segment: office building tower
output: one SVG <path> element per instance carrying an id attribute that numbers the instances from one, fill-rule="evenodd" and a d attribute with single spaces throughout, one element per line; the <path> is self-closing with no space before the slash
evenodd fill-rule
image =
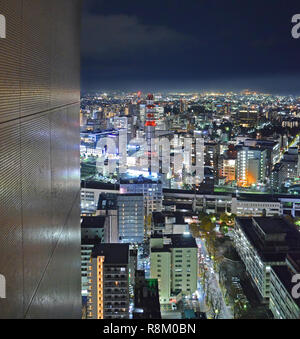
<path id="1" fill-rule="evenodd" d="M 298 168 L 300 156 L 299 157 L 298 148 L 296 147 L 290 147 L 286 153 L 285 151 L 283 158 L 280 163 L 284 164 L 283 165 L 283 177 L 285 180 L 288 179 L 293 179 L 299 177 L 300 177 L 299 168 Z"/>
<path id="2" fill-rule="evenodd" d="M 142 243 L 144 239 L 145 230 L 144 223 L 144 203 L 142 194 L 123 194 L 118 196 L 118 216 L 119 234 L 119 238 L 120 242 L 125 243 Z"/>
<path id="3" fill-rule="evenodd" d="M 235 181 L 236 179 L 236 159 L 234 159 L 226 158 L 224 155 L 222 163 L 222 176 L 226 178 L 225 180 L 228 182 Z"/>
<path id="4" fill-rule="evenodd" d="M 105 216 L 104 231 L 104 243 L 119 243 L 119 235 L 118 216 L 117 199 L 118 195 L 114 193 L 101 193 L 99 196 L 98 206 L 97 208 L 96 215 Z"/>
<path id="5" fill-rule="evenodd" d="M 219 175 L 218 168 L 218 164 L 220 152 L 220 145 L 216 143 L 205 143 L 204 146 L 204 158 L 205 166 L 208 166 L 212 168 L 213 170 L 214 178 L 217 179 Z"/>
<path id="6" fill-rule="evenodd" d="M 259 149 L 266 152 L 266 176 L 269 177 L 272 169 L 275 164 L 279 162 L 280 158 L 280 146 L 278 142 L 277 141 L 269 140 L 247 139 L 243 140 L 243 145 L 247 147 L 251 147 Z"/>
<path id="7" fill-rule="evenodd" d="M 87 306 L 87 319 L 129 319 L 129 244 L 98 244 L 93 248 L 91 256 L 91 262 L 89 268 L 89 290 Z"/>
<path id="8" fill-rule="evenodd" d="M 258 123 L 259 113 L 257 107 L 253 106 L 242 105 L 238 112 L 237 117 L 237 122 L 243 126 L 244 127 L 254 127 Z"/>
<path id="9" fill-rule="evenodd" d="M 122 179 L 120 185 L 120 194 L 142 194 L 144 198 L 144 203 L 145 211 L 146 215 L 150 215 L 153 211 L 162 211 L 162 199 L 163 201 L 162 185 L 161 181 L 149 178 L 141 177 L 136 178 L 128 179 Z"/>
<path id="10" fill-rule="evenodd" d="M 0 274 L 6 278 L 6 299 L 0 299 L 0 318 L 81 318 L 80 271 L 80 168 L 79 162 L 80 62 L 80 12 L 81 6 L 79 0 L 8 0 L 0 0 L 1 13 L 6 17 L 6 39 L 0 39 L 0 182 L 1 189 L 0 200 Z"/>
<path id="11" fill-rule="evenodd" d="M 248 147 L 242 146 L 238 148 L 237 163 L 237 182 L 238 186 L 245 187 L 251 186 L 251 185 L 259 183 L 263 183 L 266 177 L 266 158 L 267 154 L 266 150 L 254 147 Z"/>
<path id="12" fill-rule="evenodd" d="M 282 186 L 284 182 L 285 176 L 284 171 L 285 173 L 285 168 L 284 164 L 280 162 L 280 163 L 275 164 L 274 168 L 273 168 L 271 173 L 270 180 L 271 187 L 273 192 L 277 193 L 281 191 Z"/>

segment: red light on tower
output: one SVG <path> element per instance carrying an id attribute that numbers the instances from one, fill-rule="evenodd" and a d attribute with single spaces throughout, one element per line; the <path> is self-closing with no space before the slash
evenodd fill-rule
<path id="1" fill-rule="evenodd" d="M 145 129 L 148 148 L 148 165 L 150 175 L 151 173 L 151 160 L 154 155 L 155 157 L 155 150 L 152 149 L 152 141 L 155 137 L 155 132 L 156 122 L 155 120 L 156 110 L 154 102 L 154 98 L 153 94 L 148 94 L 146 101 L 146 118 Z"/>
<path id="2" fill-rule="evenodd" d="M 156 111 L 155 109 L 154 98 L 153 94 L 148 94 L 147 98 L 146 111 L 147 120 L 145 126 L 148 127 L 156 127 L 155 115 Z"/>
<path id="3" fill-rule="evenodd" d="M 156 127 L 156 122 L 154 121 L 147 121 L 145 125 L 147 127 Z"/>

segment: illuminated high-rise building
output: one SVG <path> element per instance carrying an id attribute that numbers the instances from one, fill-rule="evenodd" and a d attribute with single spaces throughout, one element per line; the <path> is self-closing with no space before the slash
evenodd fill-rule
<path id="1" fill-rule="evenodd" d="M 256 126 L 257 122 L 258 122 L 259 112 L 256 106 L 251 106 L 243 105 L 239 110 L 237 116 L 237 120 L 242 126 L 247 127 L 252 127 Z"/>
<path id="2" fill-rule="evenodd" d="M 146 131 L 146 137 L 148 153 L 148 161 L 149 173 L 151 173 L 151 162 L 153 149 L 152 148 L 152 144 L 155 137 L 155 135 L 156 119 L 155 121 L 156 111 L 154 102 L 154 98 L 152 94 L 148 94 L 147 98 L 146 111 L 146 122 L 145 126 L 146 128 L 145 133 Z"/>
<path id="3" fill-rule="evenodd" d="M 236 159 L 223 159 L 222 168 L 222 176 L 226 178 L 226 181 L 235 181 L 236 177 Z"/>
<path id="4" fill-rule="evenodd" d="M 118 205 L 118 216 L 119 236 L 120 242 L 125 243 L 142 243 L 144 239 L 144 205 L 143 194 L 122 194 L 117 197 Z"/>
<path id="5" fill-rule="evenodd" d="M 180 113 L 184 113 L 187 112 L 188 108 L 188 106 L 186 100 L 180 100 Z"/>
<path id="6" fill-rule="evenodd" d="M 267 161 L 266 163 L 267 155 L 267 150 L 253 147 L 248 147 L 242 146 L 238 149 L 237 160 L 237 178 L 236 176 L 237 181 L 237 185 L 241 187 L 247 187 L 259 183 L 263 183 L 266 177 Z"/>
<path id="7" fill-rule="evenodd" d="M 91 256 L 91 262 L 88 270 L 89 292 L 88 296 L 87 315 L 88 319 L 129 319 L 129 244 L 98 244 L 93 248 Z"/>

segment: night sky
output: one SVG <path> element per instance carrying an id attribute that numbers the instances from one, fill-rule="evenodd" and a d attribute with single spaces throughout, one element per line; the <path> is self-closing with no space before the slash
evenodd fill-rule
<path id="1" fill-rule="evenodd" d="M 293 39 L 291 35 L 292 24 L 291 19 L 294 14 L 300 13 L 300 1 L 288 0 L 227 0 L 138 0 L 84 0 L 82 31 L 82 90 L 107 90 L 114 89 L 137 90 L 228 90 L 255 89 L 277 94 L 300 94 L 300 39 Z"/>

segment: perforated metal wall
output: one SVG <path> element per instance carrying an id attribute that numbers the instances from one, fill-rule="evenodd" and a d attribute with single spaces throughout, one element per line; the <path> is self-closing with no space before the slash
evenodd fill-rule
<path id="1" fill-rule="evenodd" d="M 0 0 L 0 13 L 6 17 L 7 28 L 6 39 L 0 39 L 0 273 L 6 277 L 6 299 L 0 299 L 0 318 L 77 318 L 81 317 L 80 276 L 80 212 L 79 133 L 80 85 L 79 80 L 80 66 L 79 45 L 81 0 Z"/>

